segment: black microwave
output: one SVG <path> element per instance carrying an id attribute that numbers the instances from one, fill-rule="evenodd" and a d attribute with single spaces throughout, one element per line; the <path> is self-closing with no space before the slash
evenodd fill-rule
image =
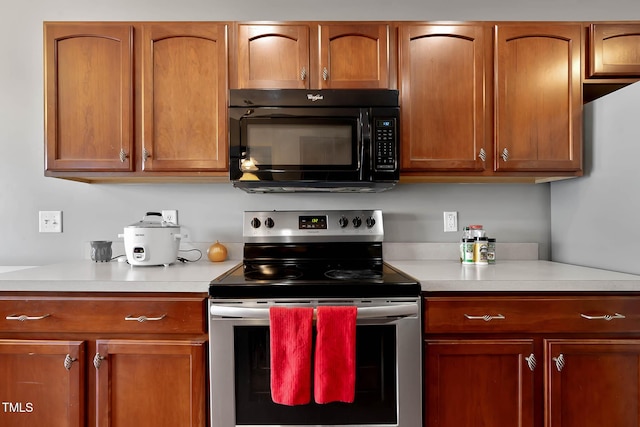
<path id="1" fill-rule="evenodd" d="M 235 187 L 248 192 L 290 192 L 313 191 L 342 192 L 377 192 L 391 189 L 399 181 L 399 107 L 397 90 L 377 89 L 341 89 L 321 90 L 287 89 L 230 89 L 229 118 L 229 161 L 230 179 Z"/>

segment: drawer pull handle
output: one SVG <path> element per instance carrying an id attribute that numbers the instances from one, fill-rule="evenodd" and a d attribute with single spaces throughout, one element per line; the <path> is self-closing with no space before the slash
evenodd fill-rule
<path id="1" fill-rule="evenodd" d="M 93 364 L 95 368 L 95 369 L 99 369 L 103 360 L 106 358 L 102 356 L 101 357 L 100 353 L 96 353 L 93 359 Z"/>
<path id="2" fill-rule="evenodd" d="M 14 314 L 12 315 L 6 316 L 6 320 L 15 320 L 23 322 L 29 320 L 41 320 L 45 318 L 50 316 L 50 314 L 46 314 L 41 316 L 36 316 L 18 315 Z"/>
<path id="3" fill-rule="evenodd" d="M 525 359 L 527 363 L 530 370 L 530 371 L 534 371 L 535 368 L 537 363 L 536 359 L 533 353 L 532 353 L 527 357 L 525 357 Z"/>
<path id="4" fill-rule="evenodd" d="M 488 322 L 495 319 L 499 320 L 503 320 L 507 318 L 503 315 L 502 314 L 492 315 L 487 315 L 477 316 L 465 314 L 463 315 L 469 320 L 483 320 L 486 322 Z"/>
<path id="5" fill-rule="evenodd" d="M 614 313 L 613 315 L 608 314 L 599 316 L 594 316 L 583 314 L 581 312 L 581 317 L 582 317 L 588 320 L 603 320 L 610 321 L 614 319 L 624 319 L 627 318 L 623 315 L 618 313 Z"/>
<path id="6" fill-rule="evenodd" d="M 565 365 L 565 361 L 564 356 L 562 353 L 557 356 L 559 357 L 554 357 L 551 359 L 555 362 L 556 368 L 559 371 L 557 372 L 561 372 Z"/>
<path id="7" fill-rule="evenodd" d="M 148 321 L 159 321 L 165 318 L 167 314 L 164 314 L 158 317 L 150 317 L 144 316 L 134 317 L 131 315 L 126 316 L 124 319 L 126 321 L 137 321 L 141 323 Z"/>
<path id="8" fill-rule="evenodd" d="M 67 354 L 64 360 L 63 364 L 66 370 L 70 370 L 72 366 L 72 363 L 76 361 L 77 359 L 72 357 L 68 354 Z"/>

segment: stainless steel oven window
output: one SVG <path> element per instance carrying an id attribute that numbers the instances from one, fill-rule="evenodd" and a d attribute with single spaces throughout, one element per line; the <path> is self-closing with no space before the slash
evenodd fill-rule
<path id="1" fill-rule="evenodd" d="M 210 325 L 211 387 L 211 427 L 224 427 L 244 425 L 261 426 L 291 425 L 296 426 L 385 426 L 420 427 L 421 422 L 421 342 L 419 301 L 411 300 L 352 302 L 363 306 L 358 311 L 364 314 L 357 321 L 357 389 L 356 400 L 353 404 L 335 403 L 324 405 L 313 404 L 290 407 L 272 404 L 269 393 L 268 348 L 268 318 L 263 318 L 268 309 L 262 308 L 262 314 L 257 315 L 252 311 L 276 302 L 238 301 L 234 304 L 210 302 L 213 307 Z M 325 301 L 302 303 L 317 306 Z"/>

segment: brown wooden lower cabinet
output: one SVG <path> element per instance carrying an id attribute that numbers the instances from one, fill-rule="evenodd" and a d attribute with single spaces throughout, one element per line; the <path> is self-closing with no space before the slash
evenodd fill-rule
<path id="1" fill-rule="evenodd" d="M 455 427 L 464 426 L 483 427 L 506 426 L 529 427 L 638 427 L 640 423 L 640 295 L 527 296 L 427 296 L 424 300 L 424 345 L 425 371 L 424 426 L 429 427 Z"/>
<path id="2" fill-rule="evenodd" d="M 504 426 L 533 427 L 534 394 L 533 372 L 527 368 L 525 360 L 533 351 L 533 340 L 463 340 L 427 340 L 425 347 L 426 396 L 425 425 L 430 427 L 477 426 Z"/>
<path id="3" fill-rule="evenodd" d="M 194 294 L 101 296 L 14 295 L 0 294 L 0 417 L 0 426 L 21 427 L 47 426 L 58 427 L 207 427 L 207 362 L 206 295 Z"/>
<path id="4" fill-rule="evenodd" d="M 640 425 L 640 340 L 576 339 L 545 340 L 546 376 L 545 425 L 551 427 L 582 427 L 599 426 L 636 427 Z"/>
<path id="5" fill-rule="evenodd" d="M 205 342 L 198 340 L 159 341 L 151 340 L 138 341 L 124 340 L 98 340 L 97 345 L 97 353 L 93 360 L 96 370 L 96 390 L 97 426 L 207 426 L 206 411 L 206 391 L 205 370 L 196 368 L 205 366 Z"/>
<path id="6" fill-rule="evenodd" d="M 85 344 L 81 341 L 29 340 L 0 340 L 0 422 L 0 426 L 23 427 L 39 426 L 62 427 L 80 427 L 84 425 L 85 388 L 84 384 L 85 360 L 84 354 Z"/>

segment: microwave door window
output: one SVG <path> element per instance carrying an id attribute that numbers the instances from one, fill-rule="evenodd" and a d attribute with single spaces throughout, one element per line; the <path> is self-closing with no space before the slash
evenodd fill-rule
<path id="1" fill-rule="evenodd" d="M 352 169 L 357 163 L 355 158 L 353 126 L 349 124 L 338 125 L 274 123 L 252 123 L 247 125 L 247 153 L 248 165 L 258 170 L 279 169 Z"/>
<path id="2" fill-rule="evenodd" d="M 300 138 L 300 165 L 316 166 L 327 165 L 343 165 L 347 166 L 352 164 L 352 156 L 351 141 L 349 137 L 329 136 L 309 136 Z"/>

